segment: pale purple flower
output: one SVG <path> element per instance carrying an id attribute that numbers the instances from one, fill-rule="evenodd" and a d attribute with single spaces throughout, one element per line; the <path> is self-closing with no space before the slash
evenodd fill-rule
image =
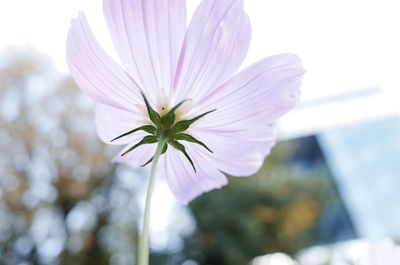
<path id="1" fill-rule="evenodd" d="M 199 144 L 181 140 L 197 171 L 195 172 L 183 153 L 171 146 L 161 157 L 157 177 L 164 178 L 179 201 L 186 203 L 203 193 L 228 184 L 224 173 L 236 176 L 247 176 L 256 173 L 275 143 L 276 135 L 270 124 L 294 107 L 298 101 L 301 78 L 304 72 L 299 58 L 292 54 L 281 54 L 266 58 L 236 74 L 247 53 L 250 40 L 251 30 L 248 16 L 243 12 L 243 0 L 203 0 L 197 9 L 188 27 L 186 27 L 186 0 L 104 0 L 104 13 L 111 37 L 122 62 L 123 67 L 116 63 L 98 44 L 82 12 L 74 21 L 68 35 L 67 58 L 71 73 L 81 89 L 98 103 L 96 111 L 96 123 L 99 136 L 107 144 L 127 145 L 113 161 L 139 167 L 146 163 L 155 153 L 156 143 L 142 145 L 123 156 L 120 155 L 149 134 L 141 130 L 111 142 L 116 137 L 138 127 L 151 124 L 141 92 L 145 95 L 150 105 L 162 115 L 178 103 L 187 100 L 176 110 L 176 120 L 186 120 L 214 110 L 195 122 L 184 132 L 205 144 L 213 153 Z"/>

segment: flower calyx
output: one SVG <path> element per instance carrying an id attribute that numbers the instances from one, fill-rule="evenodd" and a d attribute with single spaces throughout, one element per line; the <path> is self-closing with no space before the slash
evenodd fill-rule
<path id="1" fill-rule="evenodd" d="M 185 146 L 178 141 L 185 141 L 197 144 L 201 146 L 213 154 L 213 151 L 200 141 L 185 132 L 193 123 L 205 116 L 215 111 L 215 109 L 204 113 L 188 120 L 176 120 L 175 112 L 186 100 L 181 101 L 171 109 L 163 116 L 154 110 L 151 106 L 143 93 L 142 94 L 146 107 L 149 118 L 152 123 L 151 125 L 144 125 L 133 129 L 111 140 L 111 142 L 139 131 L 143 131 L 149 134 L 136 144 L 131 147 L 120 156 L 123 156 L 144 144 L 151 144 L 159 142 L 162 140 L 166 142 L 162 151 L 163 155 L 167 150 L 169 145 L 182 152 L 191 165 L 194 171 L 196 172 L 195 166 L 192 160 L 186 151 Z M 153 157 L 146 162 L 142 167 L 153 161 Z"/>

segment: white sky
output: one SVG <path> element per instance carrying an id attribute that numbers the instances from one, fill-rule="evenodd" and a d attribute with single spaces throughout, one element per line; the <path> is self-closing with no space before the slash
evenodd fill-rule
<path id="1" fill-rule="evenodd" d="M 400 58 L 400 1 L 396 0 L 246 0 L 246 9 L 251 19 L 253 27 L 253 37 L 249 55 L 244 65 L 247 65 L 266 56 L 282 52 L 294 52 L 302 57 L 307 71 L 302 89 L 303 103 L 344 92 L 374 87 L 383 89 L 392 100 L 392 104 L 397 105 L 397 99 L 400 94 L 399 66 Z M 58 69 L 63 72 L 67 71 L 65 60 L 65 40 L 70 21 L 81 9 L 86 12 L 95 33 L 105 48 L 115 56 L 102 16 L 102 0 L 0 0 L 0 49 L 12 45 L 29 45 L 52 56 Z M 188 0 L 191 11 L 199 0 Z M 377 108 L 385 108 L 387 104 L 379 104 Z"/>

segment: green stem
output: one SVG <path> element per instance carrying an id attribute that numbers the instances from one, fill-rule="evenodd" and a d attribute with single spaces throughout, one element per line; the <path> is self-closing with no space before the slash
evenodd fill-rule
<path id="1" fill-rule="evenodd" d="M 156 174 L 156 170 L 159 158 L 166 143 L 167 143 L 166 139 L 160 139 L 157 147 L 156 152 L 153 158 L 148 187 L 146 198 L 142 230 L 142 234 L 140 235 L 139 244 L 138 261 L 138 265 L 149 265 L 149 226 L 150 212 L 152 195 L 154 190 L 155 178 Z"/>

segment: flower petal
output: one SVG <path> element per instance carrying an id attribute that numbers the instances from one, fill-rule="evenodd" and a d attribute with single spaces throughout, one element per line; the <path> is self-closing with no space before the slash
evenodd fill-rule
<path id="1" fill-rule="evenodd" d="M 300 93 L 299 89 L 302 77 L 305 72 L 301 65 L 301 60 L 296 55 L 290 54 L 282 54 L 267 58 L 249 67 L 235 76 L 206 97 L 203 102 L 199 102 L 197 110 L 192 110 L 197 113 L 201 113 L 206 110 L 217 109 L 217 110 L 198 122 L 197 126 L 216 129 L 220 128 L 237 130 L 238 129 L 244 129 L 253 130 L 264 126 L 273 122 L 278 118 L 293 108 L 299 100 Z"/>
<path id="2" fill-rule="evenodd" d="M 135 80 L 137 80 L 146 91 L 149 99 L 157 93 L 161 87 L 169 91 L 173 82 L 173 78 L 176 70 L 177 63 L 185 32 L 186 24 L 186 0 L 104 0 L 104 12 L 112 39 L 124 65 Z"/>
<path id="3" fill-rule="evenodd" d="M 117 140 L 111 142 L 111 140 L 124 133 L 143 125 L 142 120 L 144 116 L 139 113 L 131 111 L 123 110 L 102 104 L 98 104 L 96 107 L 96 115 L 95 121 L 98 135 L 103 142 L 107 144 L 111 144 L 120 145 L 137 142 L 143 138 L 147 134 L 140 131 Z"/>
<path id="4" fill-rule="evenodd" d="M 188 98 L 199 100 L 210 92 L 210 90 L 217 87 L 233 75 L 239 67 L 247 53 L 249 45 L 251 32 L 249 20 L 247 16 L 243 11 L 243 0 L 203 0 L 194 15 L 187 31 L 180 58 L 178 71 L 176 79 L 176 88 L 175 95 L 178 101 Z"/>
<path id="5" fill-rule="evenodd" d="M 249 67 L 218 88 L 204 99 L 193 112 L 200 113 L 212 109 L 218 109 L 196 123 L 190 130 L 191 134 L 197 139 L 205 143 L 215 153 L 209 154 L 203 150 L 204 154 L 209 156 L 220 170 L 235 176 L 242 176 L 251 175 L 257 172 L 268 154 L 275 143 L 276 136 L 273 128 L 267 126 L 292 108 L 298 102 L 299 94 L 300 80 L 304 72 L 299 58 L 291 54 L 283 54 L 267 58 Z"/>
<path id="6" fill-rule="evenodd" d="M 271 148 L 275 145 L 276 135 L 275 130 L 270 126 L 266 126 L 253 130 L 220 130 L 205 128 L 192 128 L 190 132 L 195 138 L 204 142 L 214 153 L 210 153 L 205 150 L 198 150 L 201 152 L 210 160 L 214 161 L 216 167 L 220 170 L 232 176 L 249 176 L 255 174 L 261 167 L 265 158 L 270 152 Z"/>
<path id="7" fill-rule="evenodd" d="M 185 145 L 188 152 L 196 166 L 197 174 L 193 169 L 182 153 L 172 147 L 161 157 L 159 173 L 161 177 L 166 179 L 169 186 L 176 198 L 182 203 L 186 204 L 198 196 L 213 189 L 220 188 L 227 184 L 227 180 L 223 173 L 217 170 L 215 166 L 207 160 L 207 158 L 192 145 Z"/>
<path id="8" fill-rule="evenodd" d="M 100 46 L 96 40 L 91 30 L 83 13 L 80 13 L 79 17 L 72 20 L 72 26 L 69 31 L 67 43 L 67 60 L 72 76 L 80 88 L 88 95 L 97 101 L 107 105 L 122 109 L 129 109 L 140 102 L 140 89 L 124 70 L 118 66 Z"/>

